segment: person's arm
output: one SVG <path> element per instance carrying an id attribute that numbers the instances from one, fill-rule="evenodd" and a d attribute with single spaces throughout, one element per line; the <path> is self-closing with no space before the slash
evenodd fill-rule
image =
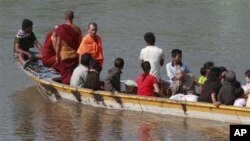
<path id="1" fill-rule="evenodd" d="M 163 51 L 162 52 L 160 62 L 160 66 L 163 66 L 164 65 L 165 55 Z"/>
<path id="2" fill-rule="evenodd" d="M 56 60 L 57 64 L 59 62 L 61 47 L 61 40 L 59 36 L 56 38 Z"/>
<path id="3" fill-rule="evenodd" d="M 167 72 L 167 76 L 168 76 L 170 80 L 175 81 L 176 79 L 176 78 L 173 73 L 171 69 L 171 64 L 167 64 L 166 67 Z"/>
<path id="4" fill-rule="evenodd" d="M 153 84 L 154 90 L 154 92 L 158 94 L 159 94 L 160 90 L 158 84 L 156 83 Z"/>
<path id="5" fill-rule="evenodd" d="M 215 93 L 211 93 L 211 97 L 213 104 L 217 107 L 219 107 L 220 103 L 221 102 L 216 101 L 216 94 Z"/>
<path id="6" fill-rule="evenodd" d="M 41 43 L 37 40 L 35 40 L 35 43 L 36 47 L 40 50 L 38 51 L 42 51 L 42 47 Z"/>
<path id="7" fill-rule="evenodd" d="M 163 66 L 164 64 L 164 59 L 161 59 L 160 62 L 160 66 Z"/>

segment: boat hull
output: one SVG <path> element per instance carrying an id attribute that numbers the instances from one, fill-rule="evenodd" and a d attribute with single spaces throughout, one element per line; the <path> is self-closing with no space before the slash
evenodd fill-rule
<path id="1" fill-rule="evenodd" d="M 118 93 L 114 94 L 109 92 L 103 91 L 94 91 L 89 89 L 81 88 L 77 88 L 62 84 L 51 80 L 53 79 L 47 79 L 41 78 L 39 74 L 30 70 L 27 70 L 20 68 L 33 80 L 37 87 L 40 93 L 49 97 L 56 100 L 63 99 L 78 102 L 87 105 L 111 109 L 131 110 L 133 111 L 148 112 L 160 114 L 179 116 L 183 117 L 194 118 L 219 121 L 233 123 L 250 124 L 250 109 L 246 108 L 230 106 L 226 106 L 222 105 L 218 108 L 213 105 L 213 104 L 197 102 L 177 101 L 166 99 L 168 98 L 149 97 L 133 95 Z"/>

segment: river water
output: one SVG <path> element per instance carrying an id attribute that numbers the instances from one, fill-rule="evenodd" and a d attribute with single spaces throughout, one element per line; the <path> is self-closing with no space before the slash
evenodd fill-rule
<path id="1" fill-rule="evenodd" d="M 99 24 L 99 33 L 103 40 L 103 47 L 105 58 L 104 68 L 100 76 L 105 77 L 109 68 L 113 65 L 113 61 L 117 56 L 125 59 L 125 66 L 121 79 L 135 79 L 140 71 L 140 64 L 139 55 L 140 51 L 145 45 L 143 38 L 144 32 L 153 31 L 156 36 L 156 44 L 164 50 L 167 63 L 171 60 L 170 54 L 172 49 L 178 48 L 183 50 L 183 61 L 187 63 L 194 74 L 198 77 L 200 67 L 207 61 L 212 61 L 218 66 L 224 66 L 235 71 L 239 80 L 244 84 L 244 73 L 249 67 L 250 19 L 249 9 L 250 1 L 246 0 L 209 0 L 205 1 L 197 0 L 115 0 L 42 0 L 0 0 L 0 43 L 1 47 L 0 58 L 0 140 L 30 140 L 88 140 L 99 141 L 121 140 L 125 141 L 130 140 L 150 141 L 163 140 L 228 140 L 229 123 L 226 123 L 161 115 L 146 113 L 96 108 L 66 101 L 52 102 L 39 95 L 35 86 L 28 78 L 12 61 L 12 54 L 13 38 L 20 26 L 23 18 L 30 18 L 34 23 L 34 31 L 39 41 L 43 43 L 45 36 L 55 24 L 63 23 L 65 10 L 72 9 L 75 13 L 75 24 L 80 26 L 85 34 L 87 25 L 91 20 Z M 166 79 L 165 66 L 161 70 L 161 78 Z"/>

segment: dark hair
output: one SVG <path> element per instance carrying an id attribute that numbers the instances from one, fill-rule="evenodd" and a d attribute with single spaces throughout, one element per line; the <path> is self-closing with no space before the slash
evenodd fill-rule
<path id="1" fill-rule="evenodd" d="M 243 94 L 244 96 L 244 92 L 243 88 L 239 87 L 234 89 L 235 97 L 238 98 L 240 98 Z"/>
<path id="2" fill-rule="evenodd" d="M 225 67 L 221 66 L 219 67 L 221 71 L 221 75 L 224 80 L 225 78 L 225 73 L 223 73 L 228 71 Z"/>
<path id="3" fill-rule="evenodd" d="M 98 70 L 100 66 L 99 62 L 97 60 L 93 59 L 91 60 L 90 61 L 90 68 L 93 69 Z"/>
<path id="4" fill-rule="evenodd" d="M 92 58 L 92 56 L 88 53 L 86 53 L 82 55 L 81 58 L 81 63 L 83 66 L 87 66 L 88 67 L 90 63 L 90 61 Z"/>
<path id="5" fill-rule="evenodd" d="M 30 27 L 33 26 L 33 22 L 32 21 L 28 19 L 24 19 L 22 22 L 22 30 L 26 30 L 25 29 Z"/>
<path id="6" fill-rule="evenodd" d="M 88 28 L 90 28 L 91 25 L 97 28 L 97 24 L 95 22 L 91 22 L 88 24 Z"/>
<path id="7" fill-rule="evenodd" d="M 248 70 L 245 72 L 245 76 L 249 77 L 250 79 L 250 70 Z"/>
<path id="8" fill-rule="evenodd" d="M 71 20 L 72 21 L 74 17 L 74 12 L 70 10 L 68 11 L 66 11 L 65 14 L 65 19 L 67 20 Z"/>
<path id="9" fill-rule="evenodd" d="M 216 67 L 212 67 L 214 68 L 211 68 L 210 72 L 209 72 L 207 80 L 211 81 L 215 81 L 219 80 L 220 74 L 221 76 L 221 72 L 220 68 Z"/>
<path id="10" fill-rule="evenodd" d="M 178 55 L 182 55 L 182 51 L 179 49 L 173 49 L 171 53 L 172 57 L 176 57 Z"/>
<path id="11" fill-rule="evenodd" d="M 121 58 L 116 58 L 114 62 L 114 66 L 118 68 L 122 69 L 124 65 L 124 60 Z"/>
<path id="12" fill-rule="evenodd" d="M 218 67 L 220 68 L 221 72 L 228 71 L 224 66 L 223 66 Z"/>
<path id="13" fill-rule="evenodd" d="M 144 61 L 141 63 L 141 67 L 144 72 L 144 80 L 149 73 L 151 69 L 151 65 L 150 64 L 148 61 Z"/>
<path id="14" fill-rule="evenodd" d="M 145 32 L 144 39 L 147 43 L 147 44 L 152 45 L 156 44 L 155 43 L 155 38 L 154 33 L 150 32 L 147 32 L 146 34 Z"/>
<path id="15" fill-rule="evenodd" d="M 204 76 L 206 76 L 207 71 L 206 73 L 207 68 L 208 69 L 211 69 L 214 65 L 214 63 L 212 62 L 206 62 L 202 68 L 200 70 L 200 74 Z"/>

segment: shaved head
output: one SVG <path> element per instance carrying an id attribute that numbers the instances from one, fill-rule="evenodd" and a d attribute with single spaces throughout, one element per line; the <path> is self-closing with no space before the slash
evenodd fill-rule
<path id="1" fill-rule="evenodd" d="M 70 10 L 68 11 L 66 11 L 65 14 L 65 20 L 71 20 L 72 21 L 74 17 L 74 12 Z"/>
<path id="2" fill-rule="evenodd" d="M 97 28 L 97 24 L 95 22 L 91 22 L 88 24 L 88 28 L 90 28 L 90 26 L 92 26 L 96 28 Z"/>

